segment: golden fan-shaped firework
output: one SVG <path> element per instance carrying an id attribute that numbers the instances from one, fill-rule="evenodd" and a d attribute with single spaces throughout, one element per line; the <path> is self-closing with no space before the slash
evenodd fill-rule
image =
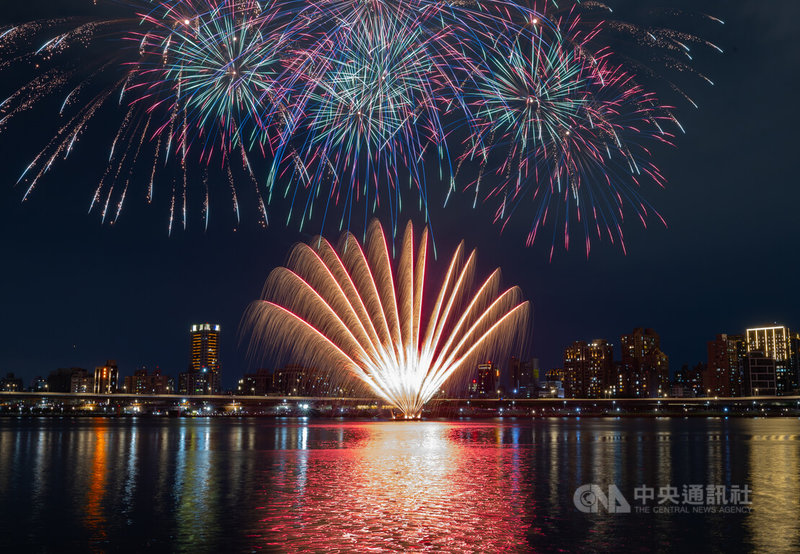
<path id="1" fill-rule="evenodd" d="M 343 234 L 336 248 L 322 237 L 294 246 L 286 266 L 271 271 L 264 288 L 262 300 L 251 304 L 244 321 L 252 330 L 251 352 L 270 352 L 312 367 L 358 378 L 380 397 L 400 410 L 406 418 L 418 417 L 423 407 L 454 373 L 488 354 L 496 356 L 510 349 L 526 331 L 529 308 L 518 287 L 501 289 L 499 268 L 475 288 L 476 250 L 466 255 L 463 241 L 451 258 L 432 306 L 424 306 L 427 286 L 428 231 L 424 230 L 416 248 L 412 223 L 407 225 L 395 269 L 384 232 L 379 222 L 372 221 L 363 247 L 351 233 Z"/>

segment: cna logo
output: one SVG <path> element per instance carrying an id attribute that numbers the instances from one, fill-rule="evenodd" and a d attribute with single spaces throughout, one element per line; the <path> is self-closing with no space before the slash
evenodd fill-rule
<path id="1" fill-rule="evenodd" d="M 609 484 L 607 495 L 599 485 L 593 484 L 585 484 L 577 488 L 573 496 L 573 501 L 576 508 L 583 513 L 598 513 L 601 511 L 600 506 L 609 513 L 631 513 L 631 506 L 615 484 Z"/>

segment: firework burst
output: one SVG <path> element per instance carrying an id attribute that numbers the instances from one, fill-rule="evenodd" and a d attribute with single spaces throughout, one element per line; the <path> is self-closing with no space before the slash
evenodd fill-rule
<path id="1" fill-rule="evenodd" d="M 104 221 L 117 222 L 132 185 L 139 185 L 148 204 L 157 194 L 158 183 L 169 191 L 169 230 L 178 221 L 187 226 L 190 195 L 202 198 L 203 221 L 208 225 L 211 201 L 216 189 L 230 198 L 238 223 L 241 182 L 252 184 L 262 224 L 266 224 L 266 203 L 250 157 L 264 157 L 271 146 L 269 132 L 280 119 L 286 80 L 281 78 L 284 49 L 292 41 L 290 23 L 299 4 L 290 1 L 222 0 L 176 0 L 143 4 L 136 17 L 86 22 L 68 19 L 30 23 L 2 31 L 0 50 L 10 53 L 0 66 L 0 71 L 18 71 L 31 66 L 42 73 L 20 87 L 0 104 L 0 132 L 18 115 L 56 94 L 63 94 L 54 135 L 23 171 L 18 181 L 25 185 L 25 200 L 58 161 L 68 157 L 94 120 L 120 118 L 109 144 L 105 168 L 96 185 L 89 210 L 98 210 Z M 123 41 L 131 47 L 111 52 L 101 49 L 99 42 L 110 37 Z M 80 66 L 70 67 L 79 48 L 91 54 Z M 216 158 L 222 171 L 209 180 L 207 169 Z M 41 41 L 41 47 L 27 52 L 19 43 Z"/>
<path id="2" fill-rule="evenodd" d="M 426 275 L 428 248 L 426 229 L 416 247 L 411 222 L 407 225 L 397 264 L 394 269 L 385 234 L 379 223 L 372 222 L 364 246 L 350 233 L 343 234 L 337 249 L 321 237 L 308 244 L 299 244 L 292 251 L 287 266 L 274 270 L 267 279 L 262 300 L 251 305 L 244 320 L 246 328 L 252 329 L 251 352 L 266 351 L 290 358 L 294 361 L 359 379 L 381 398 L 399 409 L 406 418 L 418 417 L 424 406 L 460 368 L 468 367 L 487 353 L 498 355 L 505 353 L 525 332 L 529 308 L 517 287 L 501 290 L 499 268 L 475 288 L 473 283 L 476 266 L 476 251 L 466 254 L 462 243 L 451 258 L 431 308 L 423 307 L 425 290 L 430 284 Z"/>
<path id="3" fill-rule="evenodd" d="M 476 198 L 496 201 L 495 219 L 505 226 L 513 215 L 527 211 L 525 201 L 533 200 L 533 222 L 527 239 L 530 245 L 545 225 L 552 222 L 554 229 L 562 229 L 565 249 L 569 247 L 571 221 L 583 227 L 587 256 L 590 249 L 592 236 L 599 239 L 605 236 L 624 247 L 622 223 L 626 206 L 632 209 L 644 223 L 651 212 L 660 218 L 638 192 L 644 181 L 663 185 L 663 177 L 650 160 L 649 142 L 669 143 L 673 136 L 665 127 L 674 120 L 653 94 L 646 92 L 631 76 L 602 57 L 587 54 L 583 44 L 593 36 L 566 36 L 560 28 L 535 24 L 495 39 L 492 49 L 484 48 L 472 58 L 477 61 L 468 97 L 476 115 L 478 132 L 469 137 L 469 147 L 459 163 L 474 161 L 479 164 L 478 176 L 468 184 Z M 554 234 L 550 257 L 557 242 Z"/>
<path id="4" fill-rule="evenodd" d="M 284 92 L 279 77 L 282 71 L 281 56 L 290 41 L 281 14 L 274 4 L 247 0 L 225 0 L 221 2 L 178 2 L 155 13 L 144 14 L 142 20 L 150 29 L 140 36 L 135 36 L 145 61 L 138 62 L 131 79 L 135 82 L 128 91 L 151 112 L 162 106 L 168 117 L 154 134 L 170 129 L 177 130 L 177 146 L 192 142 L 192 137 L 186 135 L 190 128 L 202 144 L 200 159 L 210 160 L 215 146 L 226 154 L 245 142 L 249 151 L 255 142 L 269 143 L 256 134 L 270 125 L 259 123 L 263 119 L 269 122 Z"/>
<path id="5" fill-rule="evenodd" d="M 314 205 L 323 204 L 326 213 L 330 205 L 341 205 L 341 226 L 348 226 L 354 206 L 361 202 L 365 207 L 364 216 L 385 202 L 394 223 L 401 208 L 403 189 L 409 188 L 419 200 L 420 209 L 427 215 L 428 192 L 426 186 L 425 165 L 430 165 L 430 153 L 446 164 L 449 159 L 442 120 L 443 91 L 452 90 L 453 82 L 448 65 L 443 63 L 439 46 L 440 34 L 426 32 L 426 23 L 409 9 L 398 5 L 389 11 L 382 3 L 362 3 L 346 18 L 334 18 L 336 28 L 324 33 L 319 41 L 304 51 L 301 60 L 302 94 L 298 95 L 292 109 L 293 124 L 286 127 L 283 142 L 268 181 L 269 187 L 282 186 L 284 196 L 292 196 L 292 211 L 301 212 L 301 221 L 312 217 Z M 290 162 L 281 169 L 282 161 Z"/>
<path id="6" fill-rule="evenodd" d="M 651 80 L 660 88 L 668 88 L 674 96 L 697 108 L 689 92 L 676 81 L 678 74 L 685 73 L 696 77 L 713 86 L 713 81 L 693 64 L 695 52 L 702 49 L 722 53 L 722 48 L 705 38 L 681 29 L 662 26 L 666 23 L 682 27 L 689 19 L 696 28 L 700 20 L 706 24 L 721 25 L 723 21 L 715 17 L 700 13 L 691 13 L 673 9 L 654 9 L 630 8 L 626 11 L 637 13 L 628 20 L 621 16 L 624 10 L 614 10 L 611 3 L 589 0 L 523 0 L 517 4 L 517 8 L 509 11 L 509 18 L 520 27 L 530 27 L 550 21 L 554 27 L 564 32 L 564 39 L 578 38 L 571 43 L 587 58 L 603 58 L 640 80 Z M 647 20 L 651 23 L 645 23 L 637 20 Z M 642 10 L 648 14 L 643 18 Z"/>
<path id="7" fill-rule="evenodd" d="M 363 229 L 371 212 L 388 213 L 395 235 L 401 211 L 416 204 L 427 221 L 429 207 L 464 187 L 479 201 L 491 202 L 495 220 L 506 226 L 511 219 L 532 218 L 528 244 L 552 224 L 554 244 L 569 245 L 571 219 L 584 229 L 587 254 L 592 240 L 605 236 L 624 247 L 622 219 L 630 209 L 644 222 L 654 211 L 644 198 L 643 184 L 663 185 L 665 180 L 651 160 L 651 144 L 672 142 L 672 129 L 683 130 L 672 109 L 662 104 L 646 83 L 663 81 L 694 105 L 690 97 L 661 73 L 692 70 L 691 59 L 696 45 L 719 49 L 700 37 L 675 29 L 639 27 L 613 18 L 609 6 L 593 1 L 313 0 L 143 0 L 118 7 L 132 16 L 102 20 L 58 19 L 0 28 L 0 71 L 5 83 L 23 80 L 0 103 L 0 133 L 11 134 L 16 120 L 54 97 L 59 105 L 55 131 L 18 178 L 26 199 L 58 162 L 71 155 L 93 121 L 116 121 L 108 141 L 106 165 L 95 186 L 90 206 L 113 224 L 131 196 L 168 198 L 170 232 L 176 223 L 186 227 L 192 207 L 201 206 L 205 227 L 216 198 L 230 198 L 237 225 L 241 206 L 255 206 L 265 226 L 269 202 L 287 197 L 286 221 L 297 220 L 301 227 L 318 214 L 323 225 L 334 211 L 342 229 L 363 213 Z M 126 40 L 127 49 L 103 49 L 99 39 Z M 648 53 L 645 61 L 629 54 L 632 46 Z M 626 41 L 619 50 L 609 46 Z"/>

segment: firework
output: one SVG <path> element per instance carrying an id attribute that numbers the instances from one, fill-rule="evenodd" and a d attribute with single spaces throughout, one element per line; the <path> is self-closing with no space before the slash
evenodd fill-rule
<path id="1" fill-rule="evenodd" d="M 223 170 L 216 180 L 227 180 L 232 188 L 230 195 L 238 222 L 239 204 L 233 169 L 237 166 L 245 178 L 236 180 L 252 184 L 262 221 L 266 225 L 266 208 L 251 160 L 252 155 L 263 157 L 271 145 L 269 134 L 284 107 L 283 51 L 292 39 L 290 22 L 296 11 L 292 1 L 220 0 L 176 0 L 143 5 L 136 17 L 85 22 L 67 19 L 32 23 L 5 30 L 0 37 L 0 50 L 15 53 L 0 66 L 1 70 L 33 66 L 44 73 L 23 85 L 0 105 L 0 132 L 15 117 L 53 95 L 63 93 L 55 135 L 24 169 L 18 181 L 25 184 L 25 200 L 58 160 L 68 157 L 92 121 L 115 110 L 122 115 L 110 141 L 105 170 L 96 185 L 90 208 L 99 210 L 104 221 L 116 222 L 132 184 L 144 185 L 146 202 L 152 202 L 159 180 L 171 184 L 169 229 L 177 218 L 186 226 L 191 192 L 203 198 L 202 209 L 207 226 L 213 189 L 204 168 L 202 178 L 192 172 L 211 165 L 216 158 Z M 126 42 L 132 47 L 111 52 L 100 51 L 99 40 L 110 36 Z M 70 68 L 79 47 L 91 52 L 87 63 Z M 44 41 L 35 51 L 25 52 L 20 42 Z M 150 165 L 148 170 L 136 171 L 138 165 Z M 147 184 L 138 174 L 150 176 Z M 204 184 L 189 187 L 192 181 Z"/>
<path id="2" fill-rule="evenodd" d="M 268 204 L 286 198 L 286 221 L 298 220 L 301 227 L 318 214 L 322 225 L 334 211 L 344 229 L 363 213 L 363 229 L 371 212 L 388 213 L 394 235 L 402 210 L 416 204 L 427 222 L 429 208 L 462 187 L 470 190 L 477 202 L 491 202 L 495 220 L 505 226 L 513 218 L 532 218 L 528 244 L 552 225 L 554 247 L 563 228 L 563 244 L 568 247 L 571 221 L 583 227 L 587 254 L 592 240 L 604 236 L 623 246 L 623 218 L 630 209 L 644 222 L 655 212 L 644 198 L 643 185 L 665 181 L 651 159 L 651 144 L 672 142 L 673 129 L 683 130 L 671 108 L 662 104 L 647 84 L 664 71 L 694 71 L 690 64 L 694 46 L 718 47 L 696 36 L 679 30 L 640 27 L 612 18 L 609 6 L 593 1 L 314 0 L 306 3 L 293 0 L 141 0 L 127 18 L 92 21 L 63 19 L 0 28 L 0 75 L 13 72 L 27 79 L 0 102 L 0 132 L 11 134 L 16 118 L 57 96 L 59 106 L 55 132 L 19 175 L 26 199 L 58 161 L 71 155 L 94 120 L 114 121 L 104 170 L 95 186 L 90 206 L 113 224 L 130 197 L 141 194 L 147 202 L 168 197 L 170 231 L 178 221 L 185 228 L 192 208 L 199 205 L 207 228 L 211 207 L 221 195 L 230 199 L 237 224 L 241 206 L 255 206 L 265 226 Z M 99 39 L 123 39 L 128 49 L 101 49 Z M 630 55 L 631 45 L 649 53 L 647 62 Z M 669 80 L 663 79 L 691 103 L 691 97 Z M 87 55 L 75 64 L 79 47 Z M 626 41 L 619 50 L 609 46 Z"/>
<path id="3" fill-rule="evenodd" d="M 700 48 L 722 53 L 722 49 L 712 42 L 698 35 L 679 29 L 634 21 L 643 18 L 634 16 L 630 21 L 621 16 L 625 10 L 613 10 L 611 3 L 580 0 L 522 0 L 509 13 L 509 19 L 522 28 L 552 22 L 554 28 L 561 30 L 565 39 L 578 38 L 571 43 L 587 58 L 604 58 L 641 80 L 650 80 L 660 88 L 669 88 L 672 94 L 694 107 L 698 107 L 688 91 L 676 81 L 677 74 L 686 73 L 697 77 L 707 84 L 714 84 L 712 80 L 693 65 L 695 49 Z M 722 20 L 705 14 L 685 12 L 674 9 L 649 9 L 645 19 L 679 26 L 689 20 L 696 29 L 698 23 L 725 24 Z"/>
<path id="4" fill-rule="evenodd" d="M 214 146 L 228 153 L 244 141 L 249 151 L 254 142 L 267 143 L 266 139 L 257 137 L 260 130 L 268 128 L 276 107 L 285 93 L 282 80 L 282 54 L 291 42 L 284 16 L 273 3 L 251 0 L 233 0 L 190 2 L 182 0 L 166 8 L 142 16 L 142 23 L 149 26 L 146 33 L 132 36 L 137 40 L 144 59 L 138 63 L 128 91 L 151 112 L 162 104 L 169 115 L 156 132 L 179 128 L 176 135 L 178 147 L 193 140 L 185 134 L 189 128 L 202 143 L 200 159 L 210 159 Z"/>
<path id="5" fill-rule="evenodd" d="M 460 367 L 468 367 L 485 354 L 501 355 L 525 332 L 529 306 L 516 286 L 504 291 L 500 288 L 500 270 L 496 270 L 477 287 L 472 287 L 476 266 L 476 251 L 466 255 L 462 242 L 450 261 L 433 305 L 429 309 L 423 305 L 427 283 L 426 264 L 428 255 L 427 228 L 416 247 L 411 222 L 407 225 L 396 268 L 392 264 L 387 241 L 380 224 L 375 221 L 370 225 L 366 242 L 363 247 L 350 232 L 343 234 L 337 249 L 321 237 L 293 249 L 287 266 L 274 270 L 267 279 L 262 300 L 251 305 L 244 321 L 252 331 L 251 350 L 258 352 L 266 350 L 304 364 L 357 378 L 381 398 L 399 409 L 406 418 L 418 417 L 424 405 Z"/>
<path id="6" fill-rule="evenodd" d="M 461 164 L 475 161 L 479 166 L 477 177 L 468 184 L 476 197 L 497 201 L 495 219 L 506 225 L 514 214 L 527 211 L 525 201 L 533 200 L 533 220 L 527 243 L 532 243 L 546 223 L 552 222 L 554 229 L 562 228 L 564 248 L 569 247 L 571 221 L 583 226 L 587 256 L 591 245 L 591 237 L 605 237 L 624 246 L 622 224 L 626 205 L 644 222 L 651 212 L 660 218 L 638 192 L 644 181 L 663 185 L 662 175 L 650 160 L 649 142 L 669 143 L 673 136 L 666 127 L 674 120 L 652 93 L 646 92 L 631 76 L 602 57 L 587 54 L 581 45 L 592 37 L 566 36 L 561 29 L 534 24 L 513 34 L 497 37 L 491 49 L 483 48 L 473 75 L 473 90 L 468 94 L 478 122 Z M 557 241 L 554 233 L 550 256 Z"/>
<path id="7" fill-rule="evenodd" d="M 301 222 L 311 217 L 315 204 L 334 205 L 341 205 L 342 223 L 348 226 L 354 206 L 360 202 L 365 206 L 365 219 L 369 211 L 385 203 L 394 222 L 401 208 L 403 188 L 410 188 L 419 200 L 420 207 L 426 214 L 428 198 L 425 169 L 431 157 L 448 160 L 445 132 L 441 122 L 443 95 L 454 86 L 449 69 L 442 61 L 439 32 L 431 32 L 417 13 L 399 5 L 390 10 L 380 4 L 364 3 L 345 18 L 333 17 L 334 27 L 321 34 L 321 38 L 299 56 L 302 94 L 298 95 L 292 109 L 292 124 L 286 127 L 281 148 L 268 179 L 268 187 L 282 186 L 284 196 L 292 196 L 292 207 L 287 218 L 296 210 L 301 213 Z"/>

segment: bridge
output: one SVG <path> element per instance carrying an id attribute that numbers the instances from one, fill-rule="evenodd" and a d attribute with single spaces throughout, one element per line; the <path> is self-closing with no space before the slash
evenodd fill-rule
<path id="1" fill-rule="evenodd" d="M 197 416 L 262 416 L 391 417 L 391 406 L 374 397 L 326 397 L 215 395 L 59 393 L 51 392 L 0 392 L 0 415 L 52 415 L 56 416 L 85 415 L 170 415 Z M 777 416 L 800 417 L 800 396 L 758 396 L 752 397 L 571 399 L 551 398 L 526 399 L 520 398 L 435 398 L 425 407 L 426 417 L 580 417 L 603 416 Z"/>

